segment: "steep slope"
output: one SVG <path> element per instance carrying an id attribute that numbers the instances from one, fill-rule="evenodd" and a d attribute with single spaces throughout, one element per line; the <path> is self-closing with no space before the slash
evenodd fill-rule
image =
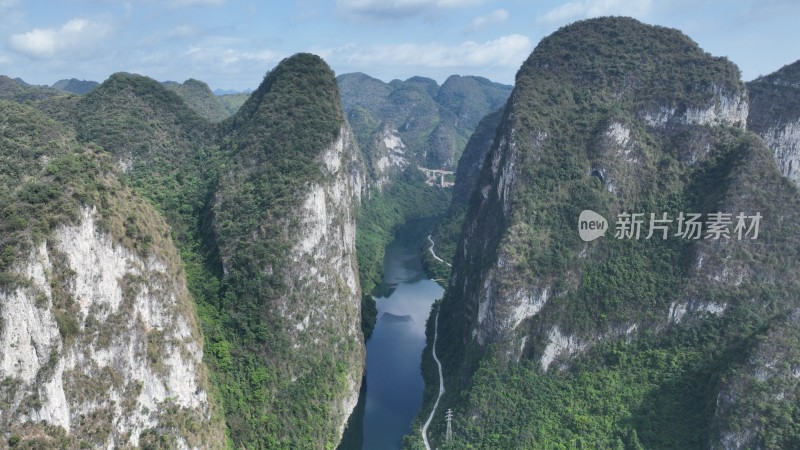
<path id="1" fill-rule="evenodd" d="M 357 397 L 364 357 L 359 314 L 360 297 L 354 248 L 354 216 L 362 181 L 355 142 L 343 117 L 332 71 L 317 57 L 299 54 L 276 67 L 236 116 L 216 127 L 189 108 L 184 100 L 153 79 L 128 74 L 116 74 L 77 103 L 73 121 L 81 141 L 102 143 L 124 171 L 128 184 L 151 201 L 168 221 L 186 267 L 189 288 L 197 302 L 206 342 L 206 357 L 221 395 L 233 445 L 251 448 L 316 448 L 336 444 Z"/>
<path id="2" fill-rule="evenodd" d="M 231 393 L 227 406 L 229 427 L 236 443 L 259 448 L 322 448 L 336 445 L 357 399 L 364 362 L 363 338 L 360 331 L 360 292 L 355 252 L 355 213 L 363 177 L 359 166 L 357 144 L 344 118 L 333 72 L 317 55 L 299 54 L 286 59 L 273 69 L 235 116 L 223 124 L 230 144 L 223 149 L 232 157 L 220 179 L 213 203 L 213 228 L 223 270 L 223 306 L 230 316 L 231 368 L 219 374 L 224 384 L 240 391 Z"/>
<path id="3" fill-rule="evenodd" d="M 493 82 L 483 77 L 451 75 L 436 92 L 435 97 L 436 102 L 456 115 L 456 121 L 455 126 L 470 130 L 475 129 L 486 114 L 504 105 L 511 91 L 511 86 Z"/>
<path id="4" fill-rule="evenodd" d="M 60 80 L 53 84 L 52 88 L 67 92 L 83 95 L 88 93 L 101 84 L 95 81 L 81 80 L 74 78 L 71 79 L 66 79 Z"/>
<path id="5" fill-rule="evenodd" d="M 478 124 L 466 146 L 457 166 L 451 203 L 432 233 L 437 255 L 442 261 L 436 260 L 430 252 L 425 254 L 424 259 L 427 268 L 434 274 L 436 279 L 448 280 L 450 276 L 450 265 L 454 255 L 456 245 L 468 205 L 487 155 L 493 144 L 496 133 L 502 117 L 502 109 L 486 115 Z"/>
<path id="6" fill-rule="evenodd" d="M 3 405 L 0 418 L 3 440 L 23 448 L 55 448 L 149 446 L 195 448 L 221 448 L 225 447 L 224 418 L 204 365 L 202 337 L 177 251 L 169 238 L 168 227 L 157 213 L 119 181 L 117 172 L 108 156 L 98 146 L 78 144 L 74 134 L 29 108 L 4 102 L 0 103 L 0 161 L 1 260 L 0 267 L 0 393 Z"/>
<path id="7" fill-rule="evenodd" d="M 178 95 L 168 90 L 155 80 L 138 75 L 119 73 L 113 75 L 99 87 L 82 98 L 69 116 L 81 142 L 95 142 L 111 153 L 132 187 L 154 203 L 173 229 L 176 240 L 180 243 L 196 240 L 197 224 L 215 180 L 219 157 L 216 129 L 185 103 Z"/>
<path id="8" fill-rule="evenodd" d="M 207 84 L 201 81 L 193 79 L 189 79 L 181 83 L 169 81 L 162 83 L 166 88 L 176 93 L 185 100 L 189 107 L 206 119 L 212 122 L 219 122 L 231 116 L 235 111 L 230 111 L 222 100 L 212 92 Z"/>
<path id="9" fill-rule="evenodd" d="M 750 113 L 748 117 L 748 129 L 760 135 L 773 151 L 782 173 L 789 178 L 796 184 L 800 184 L 800 60 L 784 67 L 772 74 L 757 79 L 747 84 L 750 101 Z"/>
<path id="10" fill-rule="evenodd" d="M 623 18 L 604 18 L 577 22 L 542 40 L 517 74 L 516 85 L 472 196 L 456 252 L 449 286 L 441 307 L 438 354 L 445 366 L 447 392 L 439 408 L 454 408 L 459 439 L 445 448 L 553 448 L 557 446 L 599 448 L 793 448 L 799 443 L 797 334 L 792 321 L 799 307 L 798 190 L 778 174 L 769 151 L 760 139 L 743 131 L 748 111 L 747 96 L 736 67 L 723 58 L 713 58 L 680 32 Z M 583 242 L 578 235 L 578 216 L 588 208 L 609 219 L 609 231 L 597 241 Z M 700 213 L 704 224 L 700 240 L 677 237 L 679 214 Z M 623 213 L 643 213 L 641 237 L 616 239 Z M 737 214 L 762 215 L 758 239 L 736 237 Z M 707 238 L 714 212 L 731 213 L 730 238 Z M 650 214 L 671 219 L 665 240 L 658 229 L 647 239 Z M 434 443 L 443 445 L 444 423 L 438 417 L 428 434 Z"/>
<path id="11" fill-rule="evenodd" d="M 509 95 L 511 87 L 500 84 L 478 77 L 451 76 L 441 87 L 433 80 L 421 77 L 412 77 L 405 81 L 395 80 L 388 84 L 360 73 L 340 75 L 337 79 L 342 93 L 342 104 L 366 158 L 372 184 L 379 188 L 390 182 L 403 169 L 418 165 L 435 168 L 454 168 L 469 137 L 480 119 L 503 104 Z"/>

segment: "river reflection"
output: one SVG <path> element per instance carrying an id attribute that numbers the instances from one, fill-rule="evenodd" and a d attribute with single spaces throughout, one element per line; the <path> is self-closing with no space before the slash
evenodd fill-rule
<path id="1" fill-rule="evenodd" d="M 405 224 L 398 232 L 396 238 L 386 249 L 384 264 L 384 282 L 378 291 L 381 296 L 376 296 L 378 319 L 371 338 L 367 341 L 366 389 L 362 389 L 359 403 L 339 450 L 392 450 L 401 448 L 402 437 L 410 431 L 410 425 L 417 414 L 421 405 L 424 383 L 420 370 L 421 354 L 425 344 L 425 324 L 434 301 L 442 296 L 443 290 L 439 285 L 426 277 L 421 262 L 421 252 L 434 219 L 418 219 Z"/>

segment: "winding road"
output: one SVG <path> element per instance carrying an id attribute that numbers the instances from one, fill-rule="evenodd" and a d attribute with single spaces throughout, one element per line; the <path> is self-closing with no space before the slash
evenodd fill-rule
<path id="1" fill-rule="evenodd" d="M 427 238 L 431 244 L 429 250 L 433 257 L 435 259 L 445 264 L 449 267 L 452 267 L 450 263 L 448 263 L 442 259 L 437 256 L 434 251 L 434 248 L 435 244 L 430 234 L 429 234 Z"/>
<path id="2" fill-rule="evenodd" d="M 431 450 L 431 448 L 427 438 L 427 430 L 433 418 L 441 398 L 445 391 L 443 379 L 442 365 L 436 354 L 436 344 L 438 337 L 438 324 L 439 312 L 437 307 L 437 312 L 435 320 L 435 331 L 432 351 L 432 355 L 438 367 L 439 381 L 439 392 L 436 401 L 428 418 L 421 430 L 424 444 L 427 450 Z"/>

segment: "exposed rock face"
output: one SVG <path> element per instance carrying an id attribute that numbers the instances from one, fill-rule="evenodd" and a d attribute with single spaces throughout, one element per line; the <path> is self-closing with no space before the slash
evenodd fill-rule
<path id="1" fill-rule="evenodd" d="M 0 109 L 0 147 L 4 163 L 0 173 L 0 209 L 6 212 L 0 220 L 0 246 L 4 248 L 0 269 L 0 438 L 4 444 L 12 440 L 21 448 L 120 448 L 165 445 L 171 448 L 224 448 L 225 426 L 216 390 L 211 387 L 205 363 L 203 339 L 177 250 L 161 215 L 120 182 L 110 157 L 96 145 L 80 145 L 72 132 L 28 107 L 4 103 Z"/>
<path id="2" fill-rule="evenodd" d="M 787 254 L 778 248 L 795 248 L 800 193 L 777 175 L 764 142 L 744 130 L 750 108 L 737 68 L 727 60 L 711 57 L 678 31 L 644 25 L 630 19 L 608 18 L 575 23 L 544 39 L 519 71 L 517 82 L 475 185 L 453 261 L 452 277 L 442 305 L 438 352 L 448 356 L 449 391 L 466 389 L 461 398 L 480 399 L 485 385 L 469 385 L 476 368 L 516 363 L 544 379 L 571 379 L 577 370 L 617 371 L 615 363 L 598 362 L 597 349 L 647 339 L 669 352 L 677 346 L 659 333 L 675 335 L 714 323 L 722 330 L 700 342 L 719 353 L 734 352 L 742 339 L 753 339 L 744 364 L 715 355 L 704 355 L 726 380 L 703 388 L 720 396 L 713 415 L 715 430 L 702 436 L 714 448 L 766 448 L 772 434 L 781 433 L 776 449 L 794 442 L 791 426 L 760 422 L 770 397 L 784 414 L 792 414 L 797 391 L 797 331 L 779 318 L 796 315 L 800 258 L 794 249 Z M 675 236 L 674 218 L 682 211 L 732 214 L 742 213 L 767 215 L 759 238 L 684 241 Z M 578 214 L 588 208 L 610 219 L 607 235 L 593 242 L 581 242 L 577 232 Z M 641 238 L 615 239 L 613 220 L 624 213 L 645 213 Z M 484 435 L 495 431 L 486 402 L 463 405 L 474 424 Z M 667 239 L 647 238 L 650 213 L 666 212 L 674 221 Z M 755 338 L 745 321 L 765 324 L 764 342 Z M 496 369 L 494 373 L 520 375 L 516 369 Z M 650 444 L 658 447 L 658 433 L 651 430 Z M 570 381 L 569 388 L 583 389 L 582 381 Z M 523 408 L 510 414 L 524 422 Z M 623 346 L 634 359 L 637 351 Z"/>
<path id="3" fill-rule="evenodd" d="M 346 387 L 337 393 L 339 398 L 334 400 L 332 419 L 341 434 L 357 402 L 365 358 L 360 327 L 360 305 L 361 299 L 355 251 L 355 211 L 364 176 L 356 169 L 358 162 L 358 150 L 349 127 L 342 126 L 339 136 L 321 155 L 326 172 L 325 181 L 311 186 L 302 206 L 297 212 L 297 241 L 290 254 L 291 265 L 285 272 L 286 293 L 282 298 L 282 315 L 287 318 L 302 317 L 293 324 L 294 343 L 292 348 L 299 353 L 324 347 L 328 353 L 346 364 L 343 378 Z M 327 300 L 314 303 L 308 301 L 309 299 Z"/>
<path id="4" fill-rule="evenodd" d="M 383 132 L 375 137 L 375 143 L 373 147 L 373 151 L 370 156 L 371 163 L 370 172 L 373 180 L 372 185 L 379 190 L 388 184 L 401 171 L 409 165 L 409 150 L 396 129 L 384 128 Z"/>
<path id="5" fill-rule="evenodd" d="M 774 73 L 755 80 L 747 84 L 752 106 L 748 121 L 748 128 L 760 135 L 773 151 L 781 173 L 800 186 L 800 106 L 800 60 L 792 64 L 786 66 Z"/>
<path id="6" fill-rule="evenodd" d="M 343 113 L 333 72 L 318 56 L 299 54 L 281 61 L 231 120 L 232 141 L 230 170 L 224 172 L 214 196 L 212 225 L 219 250 L 225 288 L 235 300 L 225 304 L 236 326 L 229 338 L 243 348 L 234 358 L 234 370 L 226 371 L 226 382 L 250 385 L 253 378 L 259 379 L 257 392 L 268 392 L 252 402 L 240 403 L 230 411 L 228 419 L 232 434 L 243 445 L 323 448 L 337 445 L 347 420 L 356 404 L 365 361 L 360 312 L 361 297 L 355 250 L 355 214 L 364 185 L 364 171 L 356 141 Z M 393 155 L 402 154 L 403 143 L 390 132 L 384 136 L 386 146 Z M 277 414 L 288 405 L 293 405 L 289 413 Z M 240 338 L 238 329 L 247 330 Z"/>
<path id="7" fill-rule="evenodd" d="M 456 180 L 453 191 L 453 203 L 459 205 L 466 205 L 469 201 L 487 154 L 491 148 L 502 116 L 502 108 L 489 114 L 480 121 L 475 131 L 467 144 L 459 161 L 455 176 Z"/>
<path id="8" fill-rule="evenodd" d="M 15 271 L 30 283 L 0 293 L 0 312 L 4 326 L 0 338 L 0 378 L 5 380 L 2 390 L 8 403 L 1 416 L 4 430 L 13 430 L 28 422 L 40 422 L 61 427 L 76 440 L 105 448 L 140 445 L 140 438 L 159 428 L 163 422 L 181 417 L 208 426 L 213 411 L 209 405 L 207 374 L 202 362 L 203 352 L 202 340 L 180 269 L 169 258 L 177 255 L 139 255 L 114 242 L 108 234 L 98 229 L 94 210 L 85 208 L 77 224 L 60 226 L 51 238 L 39 245 Z M 216 448 L 222 445 L 221 429 L 217 423 L 216 437 L 213 430 L 194 430 L 195 435 L 176 432 L 174 436 L 183 448 Z M 75 317 L 64 317 L 51 308 L 54 296 L 65 296 L 77 304 Z"/>
<path id="9" fill-rule="evenodd" d="M 668 106 L 662 105 L 654 109 L 640 113 L 645 122 L 650 126 L 658 128 L 665 128 L 670 126 L 693 125 L 727 125 L 734 126 L 744 129 L 747 121 L 748 113 L 748 103 L 746 94 L 739 89 L 730 90 L 727 86 L 714 84 L 709 89 L 710 95 L 705 105 L 679 108 L 673 105 Z"/>

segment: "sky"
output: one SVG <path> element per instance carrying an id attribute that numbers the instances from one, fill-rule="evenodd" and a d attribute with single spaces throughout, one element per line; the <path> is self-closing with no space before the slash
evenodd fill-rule
<path id="1" fill-rule="evenodd" d="M 212 89 L 237 89 L 256 88 L 266 73 L 283 58 L 302 51 L 321 55 L 337 74 L 362 72 L 385 81 L 423 75 L 442 82 L 451 74 L 480 76 L 511 85 L 518 68 L 542 38 L 573 21 L 600 16 L 617 15 L 632 16 L 646 23 L 681 29 L 711 55 L 727 57 L 740 67 L 745 82 L 800 59 L 800 2 L 793 0 L 558 0 L 314 0 L 258 1 L 236 0 L 65 0 L 56 1 L 0 0 L 0 74 L 23 78 L 27 83 L 51 85 L 59 79 L 73 78 L 102 81 L 114 72 L 125 71 L 149 76 L 160 81 L 195 78 L 207 82 Z"/>

